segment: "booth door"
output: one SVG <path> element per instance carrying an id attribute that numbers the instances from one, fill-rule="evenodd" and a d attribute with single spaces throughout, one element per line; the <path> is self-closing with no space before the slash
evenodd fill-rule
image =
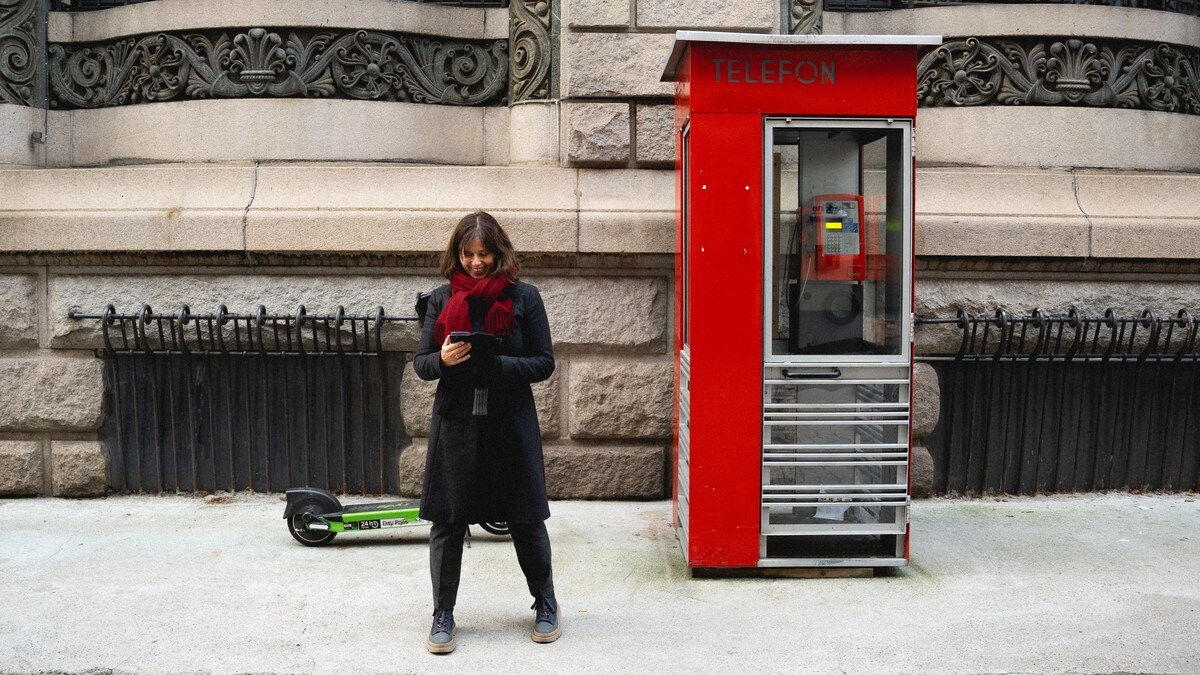
<path id="1" fill-rule="evenodd" d="M 764 170 L 764 325 L 761 565 L 903 565 L 908 516 L 908 485 L 912 259 L 912 131 L 910 120 L 791 119 L 766 120 Z"/>

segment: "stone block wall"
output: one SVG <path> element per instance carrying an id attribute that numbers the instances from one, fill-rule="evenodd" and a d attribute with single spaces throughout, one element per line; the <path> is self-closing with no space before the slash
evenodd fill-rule
<path id="1" fill-rule="evenodd" d="M 0 497 L 51 494 L 70 496 L 93 496 L 105 493 L 106 463 L 94 435 L 102 422 L 103 366 L 90 350 L 49 349 L 45 320 L 46 275 L 26 272 L 7 272 L 0 267 Z"/>
<path id="2" fill-rule="evenodd" d="M 640 277 L 529 277 L 525 280 L 539 287 L 547 307 L 557 366 L 551 378 L 533 387 L 546 458 L 547 488 L 552 498 L 651 498 L 665 495 L 668 452 L 672 432 L 673 388 L 673 362 L 669 354 L 669 283 L 665 275 Z M 401 483 L 404 494 L 419 496 L 433 398 L 437 383 L 418 379 L 409 365 L 402 388 L 402 406 L 407 433 L 414 437 L 413 448 L 401 457 Z"/>
<path id="3" fill-rule="evenodd" d="M 938 422 L 940 409 L 940 389 L 938 375 L 932 367 L 924 363 L 917 363 L 914 367 L 911 418 L 913 443 L 910 458 L 910 477 L 912 494 L 917 497 L 929 496 L 932 492 L 934 483 L 934 471 L 932 455 L 923 440 L 932 434 Z"/>
<path id="4" fill-rule="evenodd" d="M 562 163 L 577 166 L 618 166 L 668 168 L 674 160 L 674 83 L 659 81 L 677 29 L 689 29 L 779 33 L 781 4 L 775 0 L 640 0 L 636 3 L 614 2 L 607 0 L 563 0 L 561 49 Z"/>
<path id="5" fill-rule="evenodd" d="M 523 260 L 523 278 L 539 287 L 546 302 L 559 365 L 554 377 L 535 388 L 547 449 L 549 488 L 556 497 L 662 497 L 665 493 L 672 399 L 670 386 L 672 203 L 673 179 L 670 170 L 479 166 L 416 166 L 399 164 L 261 163 L 206 164 L 183 161 L 164 165 L 0 170 L 0 184 L 16 188 L 0 206 L 0 263 L 3 267 L 0 374 L 14 381 L 0 396 L 0 440 L 19 444 L 5 448 L 0 494 L 77 494 L 93 491 L 104 470 L 63 441 L 94 442 L 102 419 L 103 371 L 95 351 L 103 347 L 99 321 L 69 319 L 71 309 L 94 315 L 110 304 L 129 314 L 148 304 L 157 312 L 173 313 L 185 303 L 195 312 L 212 312 L 222 303 L 233 313 L 253 313 L 260 303 L 274 312 L 289 313 L 302 303 L 310 314 L 329 314 L 340 304 L 351 314 L 370 314 L 381 304 L 391 314 L 411 314 L 415 294 L 443 283 L 433 264 L 459 216 L 479 208 L 491 211 L 506 226 Z M 402 386 L 402 413 L 415 445 L 403 455 L 407 492 L 417 492 L 433 387 L 410 375 Z M 384 349 L 411 352 L 418 338 L 414 324 L 404 323 L 384 330 Z M 608 366 L 646 382 L 626 381 L 610 396 L 591 382 Z M 305 101 L 259 101 L 279 108 Z"/>
<path id="6" fill-rule="evenodd" d="M 96 353 L 103 345 L 99 321 L 69 319 L 72 308 L 94 314 L 110 303 L 127 313 L 149 303 L 156 311 L 171 313 L 184 303 L 197 312 L 208 312 L 225 303 L 231 312 L 250 313 L 262 302 L 274 312 L 288 313 L 303 303 L 310 314 L 331 313 L 341 304 L 348 313 L 369 314 L 382 303 L 389 314 L 412 315 L 415 294 L 444 282 L 427 267 L 374 268 L 357 272 L 319 267 L 262 270 L 238 266 L 216 269 L 184 266 L 152 271 L 50 267 L 40 274 L 0 273 L 0 295 L 8 300 L 6 329 L 0 339 L 0 496 L 39 495 L 84 496 L 105 494 L 106 462 L 96 435 L 103 420 L 103 362 Z M 664 496 L 672 407 L 669 270 L 608 269 L 572 272 L 542 268 L 522 276 L 540 289 L 547 307 L 558 362 L 554 375 L 533 388 L 546 447 L 548 490 L 557 498 L 652 498 Z M 402 380 L 400 413 L 415 443 L 400 456 L 404 493 L 418 496 L 435 383 L 420 381 L 408 366 Z M 406 323 L 384 336 L 385 349 L 412 352 L 418 339 L 415 324 Z"/>

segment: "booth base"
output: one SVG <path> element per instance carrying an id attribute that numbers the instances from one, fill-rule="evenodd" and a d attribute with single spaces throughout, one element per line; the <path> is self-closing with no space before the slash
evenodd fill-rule
<path id="1" fill-rule="evenodd" d="M 879 558 L 888 559 L 895 558 L 902 550 L 902 543 L 897 535 L 771 535 L 766 538 L 766 553 L 765 560 L 776 559 L 870 559 Z"/>
<path id="2" fill-rule="evenodd" d="M 795 567 L 780 568 L 762 567 L 753 568 L 695 568 L 691 570 L 693 577 L 698 578 L 796 578 L 800 579 L 855 578 L 870 578 L 877 575 L 877 568 L 880 575 L 888 573 L 883 571 L 891 568 L 855 567 L 809 567 L 805 568 Z"/>

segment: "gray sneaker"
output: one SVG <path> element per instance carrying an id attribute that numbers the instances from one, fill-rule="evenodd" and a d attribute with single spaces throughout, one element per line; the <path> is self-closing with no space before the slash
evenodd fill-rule
<path id="1" fill-rule="evenodd" d="M 430 653 L 439 654 L 451 653 L 456 647 L 456 625 L 454 621 L 452 610 L 445 610 L 435 610 L 433 622 L 426 644 L 426 648 Z"/>
<path id="2" fill-rule="evenodd" d="M 562 630 L 558 620 L 557 605 L 556 601 L 542 599 L 535 602 L 531 609 L 536 610 L 534 628 L 531 636 L 533 641 L 539 643 L 552 643 L 560 637 Z"/>

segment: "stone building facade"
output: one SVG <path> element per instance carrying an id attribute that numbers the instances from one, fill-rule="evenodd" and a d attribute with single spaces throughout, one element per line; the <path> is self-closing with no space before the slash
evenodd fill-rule
<path id="1" fill-rule="evenodd" d="M 100 442 L 105 383 L 98 322 L 68 318 L 69 311 L 207 309 L 291 311 L 302 303 L 310 313 L 409 311 L 414 294 L 439 284 L 434 261 L 458 217 L 479 208 L 497 214 L 523 255 L 524 274 L 545 296 L 559 363 L 553 379 L 536 387 L 552 497 L 653 498 L 667 494 L 672 426 L 673 85 L 659 79 L 676 30 L 943 35 L 946 44 L 922 59 L 917 142 L 918 314 L 933 316 L 997 308 L 1175 309 L 1200 303 L 1200 17 L 1176 11 L 1091 5 L 967 3 L 860 13 L 809 0 L 513 0 L 490 7 L 379 0 L 244 3 L 237 0 L 155 0 L 92 12 L 42 11 L 38 0 L 0 1 L 0 495 L 93 495 L 105 492 L 106 451 Z M 432 387 L 405 376 L 401 397 L 405 428 L 414 441 L 399 459 L 403 492 L 418 487 Z M 919 367 L 914 435 L 926 436 L 937 421 L 937 377 Z M 416 333 L 400 332 L 387 348 L 410 352 Z M 918 336 L 918 352 L 947 351 L 932 335 Z M 918 490 L 929 458 L 918 449 L 914 461 Z"/>

